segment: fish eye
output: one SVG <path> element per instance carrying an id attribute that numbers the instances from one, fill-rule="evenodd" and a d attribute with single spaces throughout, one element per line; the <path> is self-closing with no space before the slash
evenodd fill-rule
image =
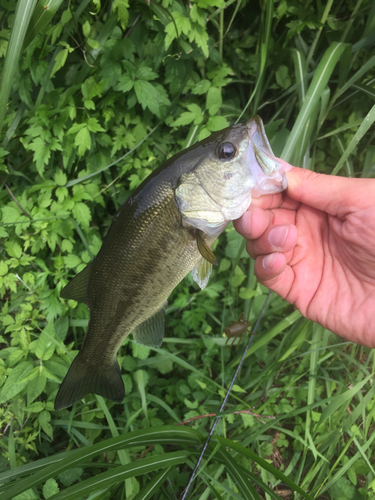
<path id="1" fill-rule="evenodd" d="M 236 154 L 236 149 L 234 145 L 232 143 L 228 142 L 224 142 L 219 145 L 218 150 L 218 157 L 221 159 L 228 160 L 233 158 Z"/>

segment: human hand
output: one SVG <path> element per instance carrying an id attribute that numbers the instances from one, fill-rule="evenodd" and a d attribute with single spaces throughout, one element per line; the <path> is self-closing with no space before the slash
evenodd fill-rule
<path id="1" fill-rule="evenodd" d="M 255 273 L 259 281 L 297 307 L 304 316 L 317 322 L 342 337 L 362 345 L 375 347 L 375 179 L 352 179 L 319 174 L 283 163 L 288 179 L 288 187 L 285 192 L 253 199 L 248 211 L 234 223 L 236 230 L 247 239 L 247 251 L 255 261 Z"/>

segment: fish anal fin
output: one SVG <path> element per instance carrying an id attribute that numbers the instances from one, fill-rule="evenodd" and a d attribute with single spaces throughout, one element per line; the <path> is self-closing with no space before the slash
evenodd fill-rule
<path id="1" fill-rule="evenodd" d="M 77 302 L 87 303 L 88 299 L 87 297 L 88 287 L 88 282 L 90 274 L 91 268 L 91 263 L 90 263 L 64 287 L 60 294 L 61 298 L 68 299 L 79 301 Z"/>
<path id="2" fill-rule="evenodd" d="M 206 287 L 207 284 L 212 271 L 212 264 L 209 262 L 204 258 L 200 259 L 200 260 L 197 265 L 191 272 L 192 277 L 197 284 L 199 285 L 202 290 Z"/>
<path id="3" fill-rule="evenodd" d="M 198 249 L 203 258 L 206 260 L 210 263 L 216 265 L 218 264 L 217 260 L 211 248 L 209 247 L 204 238 L 204 232 L 201 230 L 196 230 L 195 233 L 196 240 Z"/>
<path id="4" fill-rule="evenodd" d="M 152 347 L 159 347 L 162 343 L 164 336 L 164 332 L 165 310 L 167 306 L 167 301 L 165 301 L 157 312 L 149 318 L 139 325 L 133 330 L 133 336 L 136 343 L 141 344 L 145 346 Z"/>
<path id="5" fill-rule="evenodd" d="M 124 385 L 121 375 L 121 371 L 116 358 L 112 362 L 107 365 L 105 363 L 98 365 L 89 364 L 85 361 L 85 357 L 81 351 L 73 361 L 60 387 L 56 397 L 54 407 L 56 411 L 70 406 L 83 398 L 90 393 L 97 394 L 116 402 L 121 402 L 125 395 Z"/>

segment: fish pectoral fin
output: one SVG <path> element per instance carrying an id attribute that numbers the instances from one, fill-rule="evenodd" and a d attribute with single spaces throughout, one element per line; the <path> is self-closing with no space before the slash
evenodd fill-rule
<path id="1" fill-rule="evenodd" d="M 215 265 L 219 265 L 218 264 L 217 260 L 212 250 L 208 245 L 204 239 L 204 232 L 201 230 L 196 230 L 195 233 L 197 244 L 198 249 L 203 258 L 206 260 L 210 263 Z"/>
<path id="2" fill-rule="evenodd" d="M 196 267 L 191 271 L 191 275 L 194 280 L 200 287 L 203 290 L 206 286 L 208 282 L 210 275 L 212 271 L 212 264 L 209 262 L 204 258 L 201 258 Z"/>
<path id="3" fill-rule="evenodd" d="M 60 294 L 61 298 L 75 300 L 87 304 L 88 298 L 87 299 L 88 286 L 88 282 L 91 269 L 91 262 L 86 267 L 65 286 Z"/>
<path id="4" fill-rule="evenodd" d="M 54 407 L 56 411 L 70 406 L 82 399 L 89 393 L 97 394 L 116 402 L 121 402 L 125 395 L 124 385 L 122 380 L 120 368 L 116 356 L 111 363 L 99 363 L 95 364 L 91 363 L 87 363 L 85 355 L 80 351 L 72 363 L 60 387 L 56 397 Z"/>
<path id="5" fill-rule="evenodd" d="M 152 316 L 142 323 L 137 326 L 133 331 L 133 336 L 136 343 L 139 344 L 150 347 L 159 347 L 162 343 L 164 336 L 164 332 L 165 310 L 167 306 L 167 301 L 165 301 L 159 310 Z"/>

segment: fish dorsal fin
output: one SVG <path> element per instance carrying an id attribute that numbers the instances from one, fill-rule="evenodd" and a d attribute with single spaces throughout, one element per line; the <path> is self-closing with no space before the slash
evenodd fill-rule
<path id="1" fill-rule="evenodd" d="M 212 264 L 209 262 L 204 258 L 201 258 L 197 265 L 191 272 L 192 277 L 194 280 L 200 287 L 203 290 L 206 286 L 208 282 L 210 275 L 212 271 Z"/>
<path id="2" fill-rule="evenodd" d="M 216 265 L 218 264 L 217 260 L 212 250 L 208 245 L 204 239 L 204 232 L 201 230 L 196 230 L 195 233 L 198 249 L 203 258 L 209 262 L 210 263 Z"/>
<path id="3" fill-rule="evenodd" d="M 133 336 L 136 343 L 141 344 L 148 347 L 159 347 L 162 343 L 164 335 L 165 310 L 167 306 L 167 301 L 165 301 L 159 310 L 155 314 L 139 325 L 133 330 Z"/>
<path id="4" fill-rule="evenodd" d="M 87 304 L 88 300 L 87 296 L 88 286 L 88 282 L 91 269 L 91 262 L 76 276 L 64 287 L 60 294 L 61 298 L 75 300 Z"/>

